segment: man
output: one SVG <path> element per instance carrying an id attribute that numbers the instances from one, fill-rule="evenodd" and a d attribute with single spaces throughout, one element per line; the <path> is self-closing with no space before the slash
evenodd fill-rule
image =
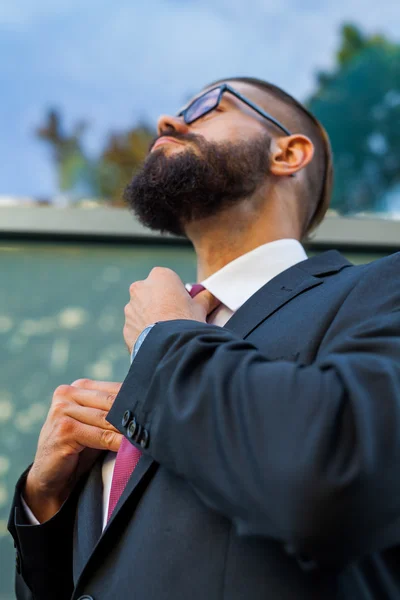
<path id="1" fill-rule="evenodd" d="M 262 81 L 244 78 L 217 82 L 201 92 L 175 117 L 160 117 L 157 138 L 143 167 L 126 189 L 126 198 L 140 220 L 149 227 L 189 237 L 198 257 L 198 286 L 188 292 L 176 273 L 156 267 L 145 281 L 132 283 L 123 334 L 133 363 L 123 385 L 83 380 L 56 389 L 33 464 L 18 482 L 9 525 L 17 550 L 17 597 L 41 600 L 123 598 L 237 600 L 245 598 L 283 600 L 400 598 L 400 254 L 356 268 L 334 250 L 308 260 L 299 241 L 323 218 L 330 197 L 331 165 L 329 145 L 322 127 L 300 104 L 279 89 Z"/>

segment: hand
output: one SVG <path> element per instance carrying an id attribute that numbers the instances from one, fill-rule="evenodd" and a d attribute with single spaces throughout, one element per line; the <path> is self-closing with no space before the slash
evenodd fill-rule
<path id="1" fill-rule="evenodd" d="M 125 325 L 123 331 L 124 338 L 130 353 L 140 333 L 148 326 L 156 322 L 180 319 L 188 319 L 206 323 L 207 315 L 215 309 L 220 303 L 211 293 L 206 290 L 198 294 L 195 298 L 191 298 L 178 275 L 173 271 L 167 268 L 156 267 L 152 269 L 146 280 L 134 282 L 130 287 L 130 301 L 125 307 Z"/>
<path id="2" fill-rule="evenodd" d="M 121 386 L 121 383 L 103 382 L 82 379 L 76 381 L 71 385 L 62 385 L 55 390 L 48 415 L 40 434 L 34 462 L 28 474 L 23 494 L 26 502 L 39 522 L 44 522 L 55 514 L 68 496 L 79 476 L 91 467 L 101 450 L 111 450 L 117 453 L 123 436 L 105 419 Z"/>

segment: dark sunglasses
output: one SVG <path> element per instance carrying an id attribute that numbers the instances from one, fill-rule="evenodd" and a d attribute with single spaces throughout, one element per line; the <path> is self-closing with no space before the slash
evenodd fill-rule
<path id="1" fill-rule="evenodd" d="M 221 101 L 223 95 L 226 91 L 231 94 L 253 109 L 260 115 L 265 118 L 279 128 L 288 136 L 293 134 L 277 120 L 250 100 L 238 92 L 228 84 L 223 84 L 214 88 L 213 88 L 194 100 L 184 109 L 178 113 L 178 116 L 182 116 L 186 124 L 190 124 L 217 108 Z"/>

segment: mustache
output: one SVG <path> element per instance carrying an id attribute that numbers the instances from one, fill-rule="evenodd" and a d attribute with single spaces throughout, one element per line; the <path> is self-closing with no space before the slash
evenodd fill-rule
<path id="1" fill-rule="evenodd" d="M 151 142 L 149 146 L 148 151 L 150 153 L 156 142 L 164 137 L 167 137 L 179 141 L 191 143 L 196 146 L 200 147 L 205 141 L 203 136 L 198 135 L 190 133 L 186 133 L 184 134 L 179 132 L 173 131 L 170 132 L 166 131 L 159 135 L 154 138 Z"/>

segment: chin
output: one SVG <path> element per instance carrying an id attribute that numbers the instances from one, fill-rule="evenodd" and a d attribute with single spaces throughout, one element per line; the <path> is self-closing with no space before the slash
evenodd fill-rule
<path id="1" fill-rule="evenodd" d="M 165 155 L 175 154 L 179 152 L 186 151 L 186 150 L 185 146 L 181 145 L 173 144 L 165 144 L 167 145 L 163 145 L 159 148 L 158 149 L 163 151 Z"/>
<path id="2" fill-rule="evenodd" d="M 181 144 L 170 143 L 166 142 L 159 145 L 154 148 L 151 152 L 152 153 L 161 153 L 166 154 L 172 151 L 172 152 L 176 151 L 185 150 L 186 148 L 187 147 Z"/>

